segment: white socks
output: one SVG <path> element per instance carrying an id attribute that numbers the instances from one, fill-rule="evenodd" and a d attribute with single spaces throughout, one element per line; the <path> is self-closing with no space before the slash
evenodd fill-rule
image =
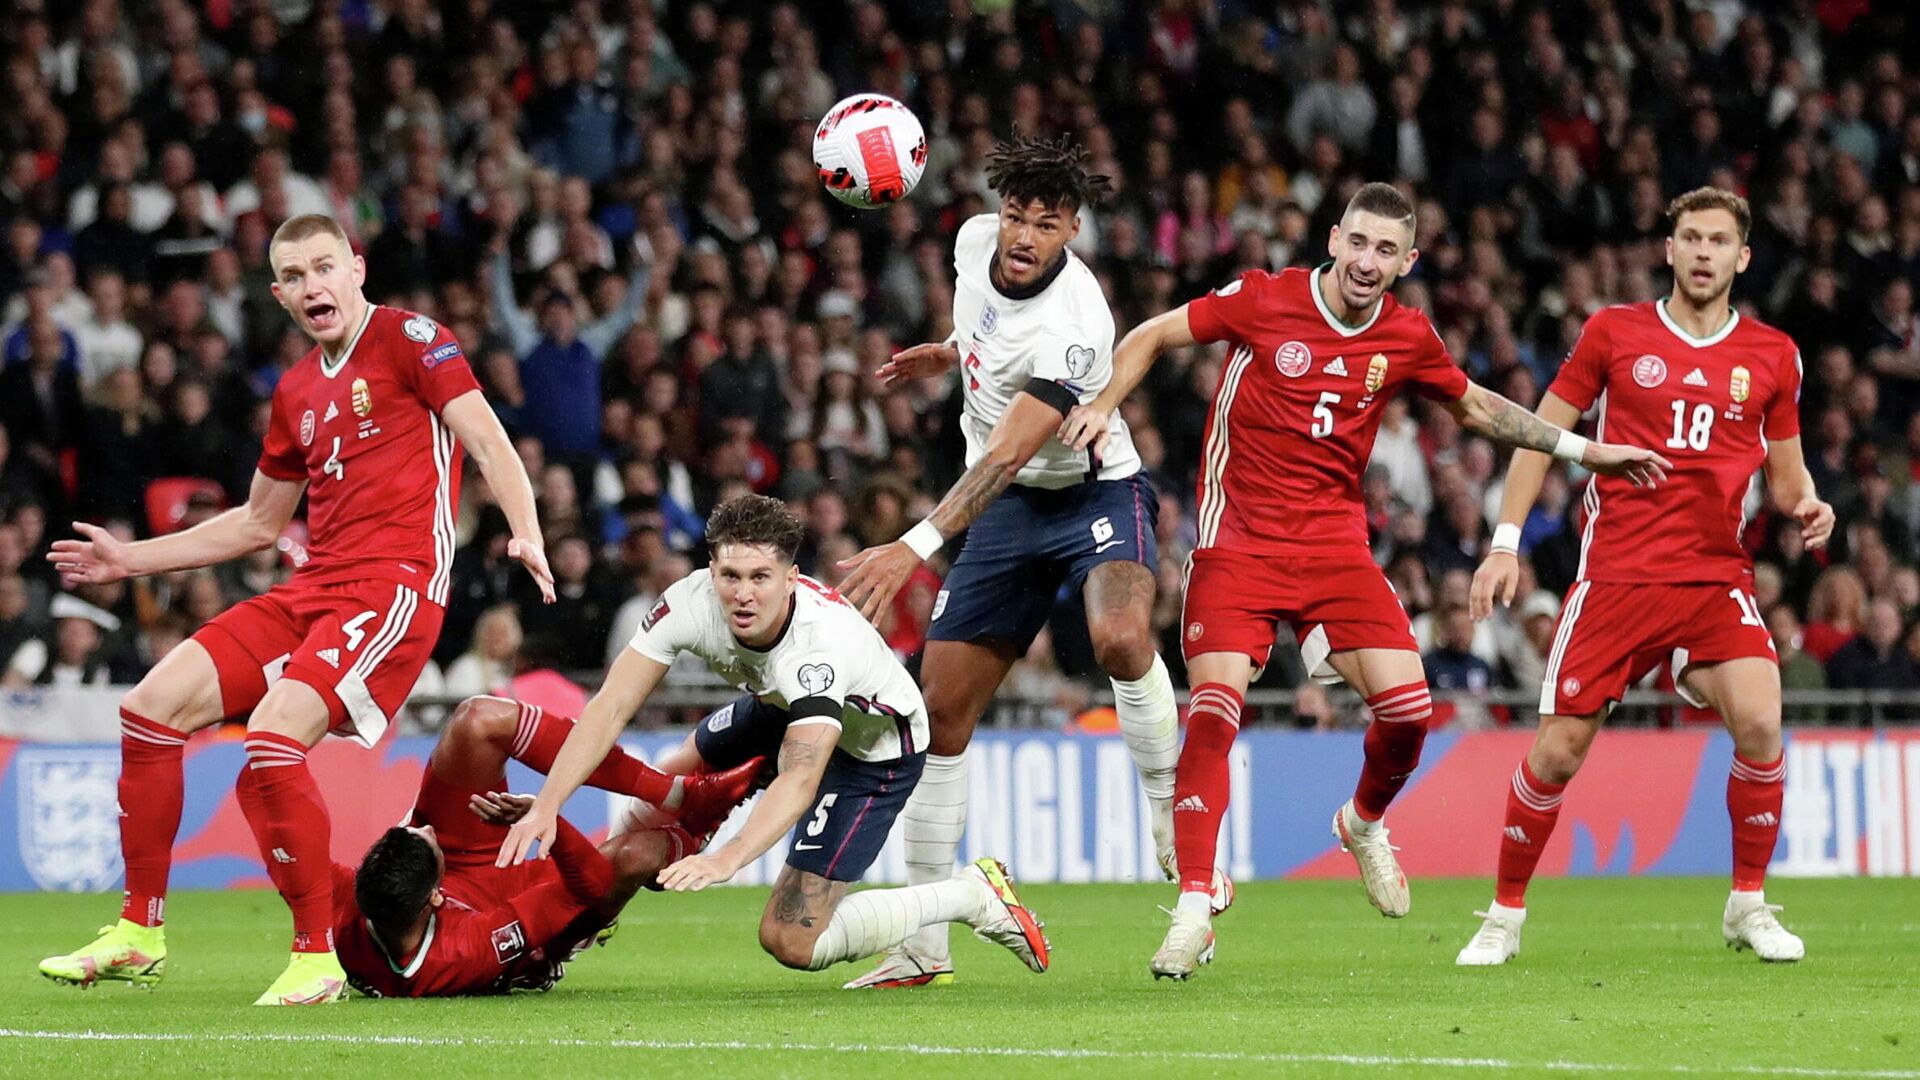
<path id="1" fill-rule="evenodd" d="M 1164 801 L 1172 798 L 1179 752 L 1179 736 L 1176 699 L 1172 683 L 1162 660 L 1156 652 L 1149 670 L 1138 679 L 1130 681 L 1112 679 L 1118 726 L 1140 773 L 1144 791 L 1151 800 Z"/>
<path id="2" fill-rule="evenodd" d="M 958 852 L 965 831 L 968 797 L 968 772 L 966 755 L 945 756 L 929 752 L 921 777 L 901 815 L 908 885 L 913 886 L 942 882 L 954 877 Z M 909 947 L 922 958 L 943 963 L 950 957 L 949 931 L 944 920 L 912 926 L 908 930 L 925 927 L 908 941 Z"/>
<path id="3" fill-rule="evenodd" d="M 1178 897 L 1175 913 L 1178 918 L 1197 919 L 1204 922 L 1211 922 L 1211 900 L 1209 894 L 1203 891 L 1182 891 Z"/>
<path id="4" fill-rule="evenodd" d="M 949 872 L 945 880 L 899 888 L 866 890 L 849 894 L 838 904 L 825 930 L 816 940 L 809 970 L 817 971 L 843 961 L 854 960 L 892 948 L 923 928 L 938 928 L 944 953 L 948 923 L 956 921 L 970 922 L 980 917 L 989 895 L 976 880 Z"/>

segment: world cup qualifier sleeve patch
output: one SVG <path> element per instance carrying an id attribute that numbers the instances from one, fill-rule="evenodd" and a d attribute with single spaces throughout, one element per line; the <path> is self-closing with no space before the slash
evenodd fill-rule
<path id="1" fill-rule="evenodd" d="M 809 696 L 823 694 L 834 684 L 835 676 L 833 668 L 827 663 L 813 663 L 800 666 L 795 677 Z"/>

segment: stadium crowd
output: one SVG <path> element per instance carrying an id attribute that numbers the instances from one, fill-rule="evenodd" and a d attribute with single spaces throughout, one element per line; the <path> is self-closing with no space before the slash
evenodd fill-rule
<path id="1" fill-rule="evenodd" d="M 1792 333 L 1804 352 L 1807 459 L 1841 519 L 1833 551 L 1816 557 L 1754 499 L 1757 595 L 1778 642 L 1787 687 L 1920 688 L 1920 324 L 1920 23 L 1896 0 L 1526 0 L 890 2 L 279 0 L 20 0 L 1 32 L 7 99 L 0 135 L 0 686 L 130 681 L 207 618 L 290 574 L 300 538 L 220 569 L 61 593 L 42 554 L 75 516 L 139 536 L 193 522 L 246 495 L 274 381 L 310 348 L 273 300 L 265 240 L 286 215 L 322 211 L 342 221 L 367 259 L 369 298 L 428 313 L 454 330 L 533 475 L 561 600 L 545 607 L 505 557 L 505 521 L 469 484 L 435 693 L 495 691 L 528 667 L 592 672 L 622 647 L 654 597 L 698 560 L 705 511 L 747 489 L 789 499 L 811 526 L 801 568 L 832 584 L 837 561 L 918 521 L 961 468 L 957 397 L 944 382 L 887 393 L 869 376 L 894 349 L 948 333 L 953 230 L 994 203 L 982 166 L 996 135 L 1071 132 L 1114 180 L 1115 198 L 1088 211 L 1075 247 L 1106 283 L 1121 331 L 1251 268 L 1314 264 L 1345 197 L 1364 179 L 1393 179 L 1418 196 L 1420 261 L 1397 295 L 1431 313 L 1458 363 L 1514 400 L 1534 405 L 1591 312 L 1666 294 L 1663 206 L 1671 195 L 1707 183 L 1746 193 L 1754 205 L 1753 262 L 1734 289 L 1738 307 Z M 1413 616 L 1435 689 L 1537 688 L 1559 601 L 1579 565 L 1579 478 L 1556 468 L 1523 532 L 1527 585 L 1512 611 L 1476 626 L 1464 606 L 1499 501 L 1503 456 L 1422 401 L 1391 404 L 1365 484 L 1377 555 Z M 1219 354 L 1199 348 L 1164 359 L 1126 413 L 1160 493 L 1161 645 L 1177 670 L 1180 566 L 1193 541 L 1192 484 Z M 910 199 L 879 212 L 852 212 L 824 195 L 808 154 L 813 124 L 836 98 L 859 89 L 894 94 L 918 112 L 929 138 L 926 178 Z M 1073 712 L 1092 658 L 1070 602 L 1016 677 L 1016 687 Z M 938 583 L 935 567 L 903 592 L 881 629 L 903 657 L 919 650 Z M 1334 723 L 1326 697 L 1303 687 L 1295 719 Z M 1299 684 L 1298 658 L 1281 649 L 1267 683 Z"/>

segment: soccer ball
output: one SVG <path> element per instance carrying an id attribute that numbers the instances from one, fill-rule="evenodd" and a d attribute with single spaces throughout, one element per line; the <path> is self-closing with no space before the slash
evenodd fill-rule
<path id="1" fill-rule="evenodd" d="M 882 94 L 856 94 L 835 104 L 822 119 L 813 136 L 813 155 L 823 184 L 832 195 L 852 207 L 867 209 L 882 207 L 904 198 L 917 186 L 923 174 L 929 148 L 919 119 L 902 103 Z"/>

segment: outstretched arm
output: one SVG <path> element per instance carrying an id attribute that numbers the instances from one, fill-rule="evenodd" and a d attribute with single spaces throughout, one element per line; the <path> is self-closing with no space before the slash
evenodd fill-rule
<path id="1" fill-rule="evenodd" d="M 1060 430 L 1061 441 L 1077 450 L 1093 445 L 1096 454 L 1104 449 L 1111 415 L 1138 385 L 1159 357 L 1168 350 L 1196 344 L 1186 304 L 1145 321 L 1129 332 L 1115 349 L 1112 379 L 1093 401 L 1072 409 Z"/>
<path id="2" fill-rule="evenodd" d="M 246 504 L 228 510 L 186 530 L 165 536 L 124 544 L 102 528 L 82 521 L 72 525 L 84 539 L 56 541 L 47 556 L 68 588 L 85 583 L 101 583 L 221 563 L 274 544 L 293 515 L 306 485 L 305 481 L 278 480 L 256 470 Z"/>
<path id="3" fill-rule="evenodd" d="M 838 565 L 851 571 L 840 585 L 841 593 L 873 623 L 912 573 L 927 558 L 970 525 L 1003 492 L 1037 452 L 1060 429 L 1063 401 L 1048 402 L 1034 392 L 1070 394 L 1055 383 L 1050 391 L 1037 385 L 1016 395 L 990 435 L 981 458 L 955 482 L 932 513 L 899 540 L 865 550 Z"/>
<path id="4" fill-rule="evenodd" d="M 543 538 L 536 511 L 535 497 L 523 463 L 481 390 L 470 390 L 448 402 L 441 411 L 442 418 L 478 465 L 509 523 L 512 534 L 507 555 L 522 562 L 538 584 L 544 601 L 551 604 L 555 599 L 553 580 L 543 549 Z"/>
<path id="5" fill-rule="evenodd" d="M 507 337 L 516 357 L 523 359 L 538 344 L 540 337 L 538 327 L 528 312 L 520 307 L 514 293 L 509 257 L 503 245 L 490 261 L 489 278 L 492 306 L 495 324 Z"/>
<path id="6" fill-rule="evenodd" d="M 669 667 L 629 648 L 623 651 L 610 669 L 599 691 L 593 696 L 568 734 L 530 811 L 508 831 L 495 865 L 502 867 L 549 854 L 556 832 L 560 808 L 604 759 L 627 722 L 665 676 Z M 539 854 L 533 854 L 537 841 Z"/>
<path id="7" fill-rule="evenodd" d="M 687 856 L 660 873 L 660 887 L 675 891 L 693 891 L 728 880 L 742 868 L 761 856 L 793 828 L 813 801 L 841 730 L 838 724 L 818 721 L 789 726 L 778 754 L 778 775 L 761 795 L 738 833 L 725 843 L 709 851 Z"/>
<path id="8" fill-rule="evenodd" d="M 1468 383 L 1465 395 L 1445 406 L 1463 427 L 1515 448 L 1535 450 L 1578 463 L 1593 472 L 1626 478 L 1638 486 L 1652 486 L 1664 480 L 1671 463 L 1651 450 L 1589 441 L 1556 424 L 1550 423 L 1493 391 L 1474 383 Z"/>

